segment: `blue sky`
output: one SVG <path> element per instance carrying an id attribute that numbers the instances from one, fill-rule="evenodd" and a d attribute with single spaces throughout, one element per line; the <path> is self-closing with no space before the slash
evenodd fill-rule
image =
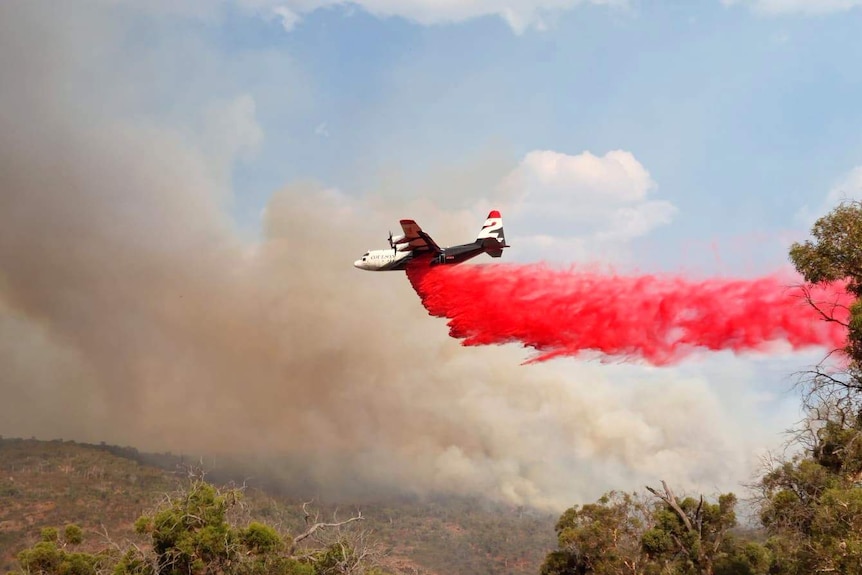
<path id="1" fill-rule="evenodd" d="M 42 2 L 0 2 L 0 142 L 8 152 L 0 160 L 0 364 L 13 367 L 0 386 L 9 401 L 0 406 L 1 433 L 118 442 L 159 450 L 261 449 L 315 454 L 321 476 L 393 481 L 423 489 L 464 491 L 557 509 L 598 496 L 606 489 L 632 489 L 663 478 L 685 490 L 735 489 L 750 478 L 764 449 L 781 449 L 782 431 L 800 417 L 792 374 L 822 357 L 822 349 L 806 353 L 700 354 L 672 368 L 566 358 L 527 368 L 521 347 L 461 348 L 441 321 L 426 315 L 403 277 L 359 272 L 350 263 L 366 249 L 384 246 L 386 233 L 402 217 L 414 218 L 443 245 L 470 239 L 491 207 L 502 209 L 509 244 L 506 261 L 607 265 L 624 272 L 756 276 L 786 268 L 789 243 L 805 237 L 813 218 L 862 190 L 862 1 L 783 0 L 670 2 L 625 0 L 357 0 L 190 0 Z"/>
<path id="2" fill-rule="evenodd" d="M 153 20 L 157 33 L 184 38 L 233 63 L 228 73 L 206 70 L 201 83 L 210 96 L 228 99 L 248 93 L 255 101 L 255 118 L 265 135 L 255 152 L 236 166 L 233 177 L 236 217 L 244 228 L 252 229 L 271 192 L 288 181 L 309 177 L 354 195 L 373 194 L 389 171 L 403 175 L 401 194 L 409 199 L 420 193 L 411 182 L 454 166 L 469 170 L 471 161 L 489 154 L 514 164 L 532 150 L 552 150 L 573 156 L 587 150 L 598 156 L 615 149 L 630 151 L 657 184 L 652 196 L 671 202 L 679 211 L 670 223 L 658 226 L 634 248 L 641 268 L 710 267 L 703 263 L 719 245 L 724 271 L 754 273 L 754 267 L 784 265 L 782 245 L 758 246 L 764 253 L 740 268 L 731 264 L 741 237 L 794 234 L 811 222 L 796 218 L 802 208 L 821 209 L 824 196 L 861 160 L 862 144 L 860 97 L 862 86 L 856 63 L 862 60 L 861 11 L 853 8 L 809 14 L 777 1 L 767 13 L 760 6 L 707 2 L 633 2 L 624 6 L 578 5 L 547 12 L 544 29 L 516 30 L 494 13 L 446 22 L 419 24 L 414 19 L 424 3 L 424 19 L 434 21 L 435 2 L 406 2 L 390 10 L 401 15 L 375 16 L 358 5 L 340 3 L 317 10 L 290 9 L 300 16 L 288 32 L 271 12 L 290 3 L 228 4 L 169 22 L 161 12 Z M 129 51 L 153 50 L 149 26 L 132 26 Z M 185 82 L 197 80 L 193 57 L 177 54 Z M 180 107 L 183 99 L 155 101 L 154 106 Z M 472 192 L 494 203 L 494 188 Z M 691 243 L 712 247 L 691 255 Z"/>

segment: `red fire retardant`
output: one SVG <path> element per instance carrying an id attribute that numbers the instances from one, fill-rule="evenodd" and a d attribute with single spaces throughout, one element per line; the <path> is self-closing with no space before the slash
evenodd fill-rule
<path id="1" fill-rule="evenodd" d="M 528 362 L 544 361 L 559 356 L 577 356 L 589 351 L 607 358 L 640 359 L 655 365 L 675 364 L 697 350 L 769 351 L 777 341 L 785 341 L 794 349 L 813 347 L 836 349 L 845 346 L 846 328 L 839 323 L 826 321 L 805 301 L 799 277 L 771 275 L 753 279 L 717 279 L 693 280 L 677 275 L 614 275 L 574 269 L 555 269 L 543 264 L 519 265 L 470 265 L 429 267 L 421 260 L 408 268 L 407 275 L 430 315 L 449 319 L 450 334 L 467 346 L 519 343 L 538 351 Z M 851 298 L 840 284 L 808 287 L 811 296 L 838 319 L 846 322 Z"/>

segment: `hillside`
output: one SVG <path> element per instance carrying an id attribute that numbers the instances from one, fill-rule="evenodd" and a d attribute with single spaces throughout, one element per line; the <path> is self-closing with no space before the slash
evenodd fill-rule
<path id="1" fill-rule="evenodd" d="M 132 448 L 29 439 L 0 439 L 0 573 L 15 567 L 15 553 L 35 541 L 41 527 L 77 523 L 85 529 L 87 550 L 95 550 L 107 546 L 106 535 L 116 542 L 135 538 L 132 523 L 145 511 L 150 510 L 164 494 L 174 491 L 187 472 L 177 465 L 183 459 L 167 454 L 143 454 Z M 389 554 L 389 564 L 403 572 L 433 575 L 534 574 L 548 550 L 555 546 L 553 527 L 556 517 L 469 498 L 416 498 L 394 497 L 390 502 L 379 499 L 376 503 L 326 502 L 318 507 L 322 515 L 361 508 L 366 525 Z M 302 524 L 301 501 L 303 493 L 283 493 L 264 482 L 268 489 L 247 488 L 245 495 L 253 515 L 288 532 L 298 533 Z M 212 475 L 220 481 L 228 481 L 226 471 Z"/>

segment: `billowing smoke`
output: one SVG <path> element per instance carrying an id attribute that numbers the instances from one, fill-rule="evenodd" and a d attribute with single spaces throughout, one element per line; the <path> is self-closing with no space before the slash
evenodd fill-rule
<path id="1" fill-rule="evenodd" d="M 843 348 L 846 338 L 846 318 L 851 300 L 843 286 L 788 286 L 788 279 L 773 275 L 754 279 L 712 279 L 697 281 L 681 277 L 646 275 L 635 276 L 613 275 L 575 269 L 556 270 L 543 265 L 495 265 L 448 267 L 428 267 L 427 262 L 417 260 L 407 273 L 429 314 L 449 319 L 450 334 L 468 346 L 517 342 L 538 351 L 532 361 L 543 361 L 560 356 L 597 352 L 601 355 L 641 359 L 655 365 L 673 364 L 699 350 L 765 351 L 777 341 L 787 341 L 793 350 L 809 347 Z M 838 322 L 827 321 L 808 301 L 817 302 Z"/>
<path id="2" fill-rule="evenodd" d="M 127 444 L 148 450 L 291 457 L 313 478 L 334 488 L 359 484 L 486 494 L 510 501 L 557 508 L 594 497 L 609 488 L 632 488 L 661 477 L 682 489 L 724 487 L 746 477 L 754 449 L 777 440 L 768 434 L 781 424 L 755 414 L 756 402 L 773 401 L 770 389 L 747 384 L 771 380 L 749 364 L 715 362 L 694 373 L 683 366 L 658 370 L 565 361 L 522 367 L 523 351 L 510 346 L 463 349 L 430 320 L 402 274 L 368 274 L 350 264 L 400 216 L 422 217 L 432 210 L 401 202 L 380 210 L 372 199 L 310 183 L 292 183 L 271 194 L 258 236 L 236 228 L 230 180 L 235 161 L 253 150 L 266 135 L 257 118 L 256 103 L 272 95 L 278 106 L 287 105 L 276 89 L 249 94 L 216 83 L 234 68 L 256 78 L 266 77 L 276 56 L 263 53 L 267 73 L 251 74 L 259 55 L 247 53 L 238 64 L 188 30 L 159 25 L 158 15 L 135 21 L 138 3 L 9 1 L 0 5 L 0 434 Z M 440 211 L 438 221 L 466 220 L 465 213 Z M 721 371 L 721 386 L 712 387 L 702 374 Z"/>

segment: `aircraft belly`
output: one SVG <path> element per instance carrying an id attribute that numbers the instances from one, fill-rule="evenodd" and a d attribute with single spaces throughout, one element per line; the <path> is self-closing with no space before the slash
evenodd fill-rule
<path id="1" fill-rule="evenodd" d="M 461 263 L 473 258 L 477 256 L 482 254 L 484 250 L 480 249 L 468 252 L 464 252 L 455 256 L 450 261 L 448 257 L 447 258 L 446 264 L 452 264 Z"/>
<path id="2" fill-rule="evenodd" d="M 432 261 L 432 265 L 451 265 L 458 264 L 473 258 L 485 252 L 483 245 L 476 243 L 472 244 L 468 244 L 446 248 L 442 254 Z"/>

